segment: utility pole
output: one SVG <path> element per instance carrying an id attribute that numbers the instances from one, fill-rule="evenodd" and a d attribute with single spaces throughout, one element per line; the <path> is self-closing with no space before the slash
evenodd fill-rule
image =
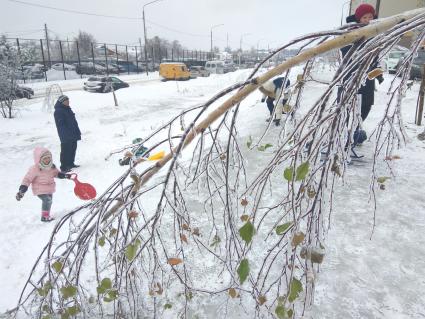
<path id="1" fill-rule="evenodd" d="M 45 30 L 45 34 L 47 49 L 48 58 L 49 64 L 49 68 L 51 68 L 51 60 L 50 53 L 49 42 L 48 33 L 47 24 L 44 24 Z"/>
<path id="2" fill-rule="evenodd" d="M 147 38 L 146 31 L 145 18 L 144 5 L 143 8 L 143 17 L 144 35 L 144 40 L 145 44 L 144 48 L 145 62 L 146 73 L 148 76 L 148 68 L 147 51 Z"/>
<path id="3" fill-rule="evenodd" d="M 143 10 L 142 8 L 143 14 L 143 18 L 144 36 L 145 44 L 144 51 L 145 55 L 146 73 L 148 76 L 148 69 L 147 52 L 147 39 L 146 30 L 145 17 L 145 13 L 144 9 L 147 5 L 163 0 L 155 0 L 150 2 L 149 2 L 144 5 L 143 6 Z M 154 63 L 154 61 L 151 62 Z"/>

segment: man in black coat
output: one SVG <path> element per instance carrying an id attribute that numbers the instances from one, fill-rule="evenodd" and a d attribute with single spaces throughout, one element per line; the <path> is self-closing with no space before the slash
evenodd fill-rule
<path id="1" fill-rule="evenodd" d="M 81 133 L 73 111 L 72 110 L 69 105 L 69 98 L 65 95 L 61 95 L 58 99 L 55 105 L 54 117 L 58 133 L 61 143 L 61 148 L 60 159 L 61 165 L 60 167 L 61 171 L 66 172 L 70 171 L 72 168 L 80 166 L 75 164 L 75 158 L 77 146 L 77 141 L 81 139 Z"/>

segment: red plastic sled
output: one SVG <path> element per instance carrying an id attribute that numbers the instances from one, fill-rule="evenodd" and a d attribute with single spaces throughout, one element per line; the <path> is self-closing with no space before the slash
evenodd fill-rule
<path id="1" fill-rule="evenodd" d="M 74 173 L 72 173 L 70 179 L 74 181 L 75 183 L 74 192 L 76 196 L 82 200 L 88 200 L 92 199 L 96 197 L 96 189 L 90 184 L 86 183 L 82 183 L 77 179 L 78 175 Z"/>

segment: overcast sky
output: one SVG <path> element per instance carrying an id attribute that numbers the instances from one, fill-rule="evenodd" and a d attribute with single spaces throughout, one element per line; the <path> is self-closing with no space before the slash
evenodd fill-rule
<path id="1" fill-rule="evenodd" d="M 230 48 L 239 48 L 241 36 L 243 35 L 243 49 L 252 47 L 273 48 L 303 34 L 335 28 L 340 25 L 342 13 L 348 11 L 349 3 L 345 0 L 162 0 L 145 7 L 147 34 L 149 38 L 156 36 L 170 40 L 178 40 L 189 49 L 210 50 L 210 30 L 213 25 L 224 24 L 213 29 L 213 45 L 222 49 L 226 46 L 227 34 Z M 53 37 L 57 36 L 61 39 L 72 38 L 81 30 L 91 33 L 100 42 L 136 45 L 140 36 L 143 40 L 142 6 L 150 1 L 122 0 L 116 1 L 102 0 L 16 0 L 0 0 L 0 34 L 7 33 L 9 37 L 36 38 L 44 37 L 42 30 L 45 22 Z M 100 15 L 125 17 L 129 19 L 107 18 L 60 11 L 28 5 L 21 2 L 61 9 L 80 11 Z"/>

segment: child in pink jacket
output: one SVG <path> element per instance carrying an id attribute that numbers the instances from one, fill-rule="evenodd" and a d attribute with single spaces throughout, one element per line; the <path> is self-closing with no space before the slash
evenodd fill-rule
<path id="1" fill-rule="evenodd" d="M 71 175 L 62 173 L 53 164 L 51 152 L 47 149 L 42 147 L 36 147 L 34 150 L 34 164 L 36 165 L 31 166 L 24 178 L 19 188 L 19 192 L 16 194 L 16 198 L 19 202 L 31 184 L 32 188 L 32 192 L 42 200 L 42 204 L 41 221 L 46 222 L 52 221 L 53 219 L 50 215 L 50 211 L 52 203 L 52 198 L 55 191 L 55 183 L 54 178 L 56 177 L 61 179 L 70 178 Z"/>

